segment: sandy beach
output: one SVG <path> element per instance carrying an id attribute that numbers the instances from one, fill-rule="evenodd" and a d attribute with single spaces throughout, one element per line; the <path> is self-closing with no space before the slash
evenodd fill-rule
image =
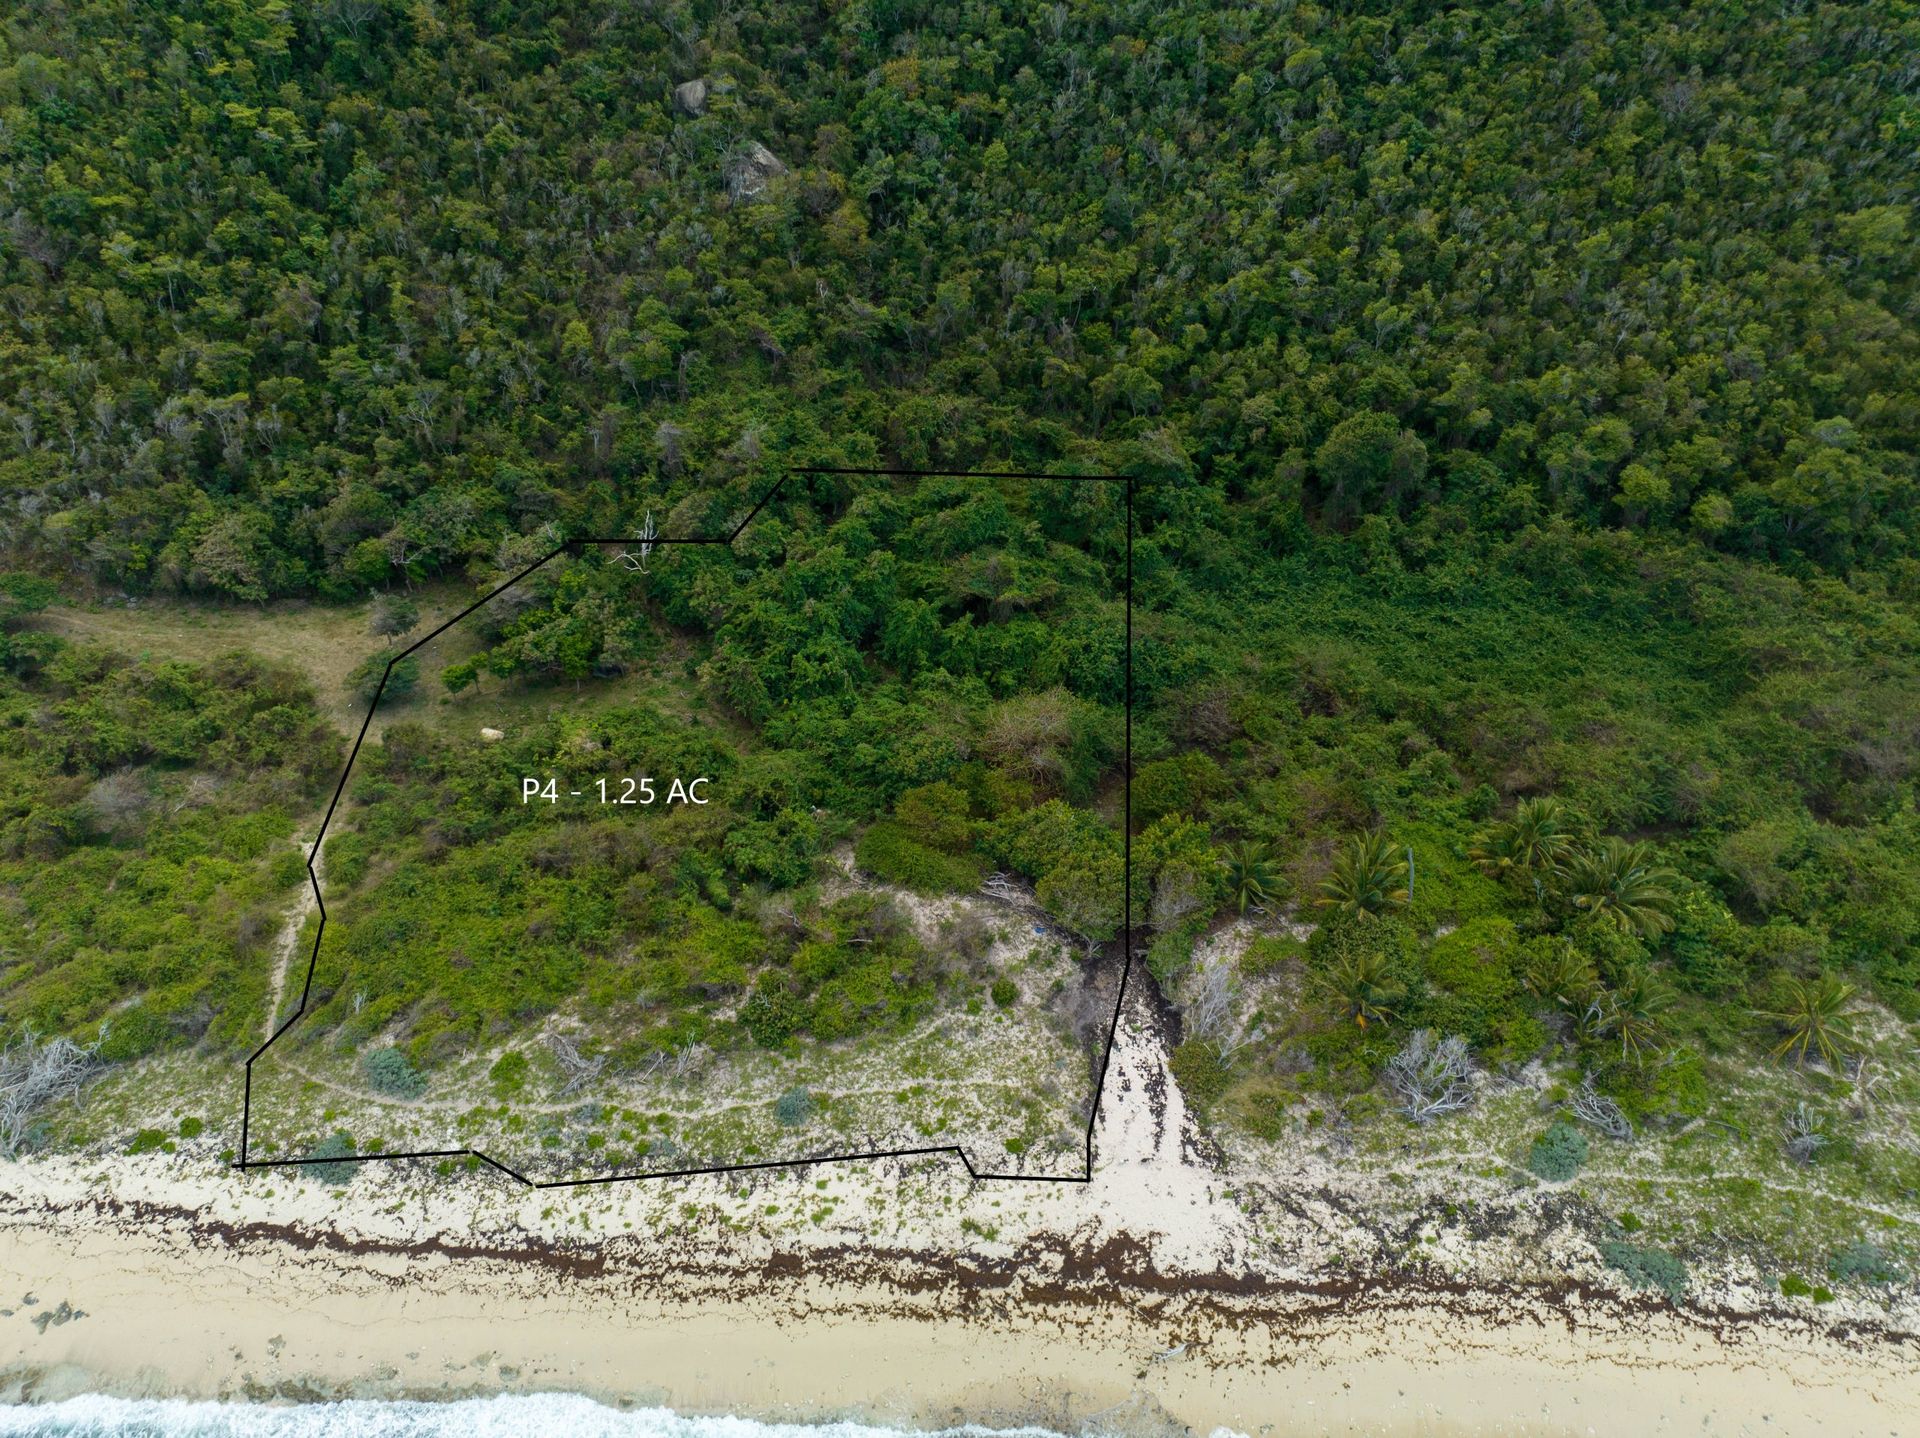
<path id="1" fill-rule="evenodd" d="M 1908 1300 L 1869 1310 L 1839 1302 L 1814 1319 L 1726 1276 L 1680 1310 L 1580 1267 L 1577 1234 L 1546 1209 L 1533 1229 L 1491 1234 L 1457 1261 L 1370 1261 L 1340 1224 L 1340 1196 L 1324 1191 L 1229 1192 L 1137 1022 L 1125 1030 L 1100 1128 L 1096 1181 L 1083 1187 L 973 1187 L 949 1164 L 889 1165 L 552 1193 L 397 1170 L 363 1175 L 343 1198 L 293 1175 L 229 1175 L 211 1163 L 46 1159 L 0 1168 L 0 1398 L 50 1400 L 80 1392 L 283 1400 L 576 1390 L 616 1404 L 794 1419 L 849 1417 L 910 1426 L 1035 1423 L 1065 1431 L 1440 1434 L 1752 1433 L 1895 1434 L 1920 1429 L 1920 1349 Z"/>

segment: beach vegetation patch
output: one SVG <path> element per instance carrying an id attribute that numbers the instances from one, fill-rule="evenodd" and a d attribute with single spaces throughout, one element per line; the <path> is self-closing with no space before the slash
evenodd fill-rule
<path id="1" fill-rule="evenodd" d="M 514 1049 L 500 1056 L 490 1067 L 488 1073 L 489 1084 L 495 1096 L 503 1099 L 516 1096 L 525 1089 L 531 1065 L 527 1056 L 522 1050 Z"/>
<path id="2" fill-rule="evenodd" d="M 1869 1240 L 1862 1239 L 1851 1243 L 1834 1253 L 1828 1265 L 1828 1275 L 1834 1282 L 1856 1282 L 1872 1284 L 1898 1284 L 1906 1281 L 1905 1271 L 1897 1265 L 1882 1246 Z"/>
<path id="3" fill-rule="evenodd" d="M 369 1087 L 386 1096 L 402 1099 L 413 1099 L 423 1095 L 427 1086 L 426 1079 L 399 1048 L 386 1047 L 372 1051 L 363 1061 L 362 1068 Z"/>
<path id="4" fill-rule="evenodd" d="M 1566 1182 L 1575 1177 L 1587 1160 L 1589 1152 L 1589 1140 L 1575 1125 L 1561 1118 L 1535 1139 L 1529 1152 L 1527 1166 L 1537 1177 L 1550 1182 Z"/>
<path id="5" fill-rule="evenodd" d="M 813 1096 L 806 1088 L 796 1086 L 780 1096 L 774 1104 L 776 1118 L 784 1126 L 797 1127 L 807 1123 L 814 1115 L 817 1105 Z"/>
<path id="6" fill-rule="evenodd" d="M 1220 1099 L 1231 1083 L 1231 1071 L 1216 1044 L 1203 1040 L 1187 1040 L 1174 1049 L 1171 1062 L 1172 1071 L 1184 1095 L 1198 1108 L 1204 1112 Z"/>
<path id="7" fill-rule="evenodd" d="M 161 1151 L 172 1152 L 174 1146 L 170 1137 L 165 1131 L 157 1128 L 146 1128 L 139 1131 L 128 1144 L 127 1151 L 131 1156 Z"/>
<path id="8" fill-rule="evenodd" d="M 361 1166 L 358 1162 L 342 1161 L 355 1152 L 352 1137 L 344 1131 L 335 1131 L 324 1138 L 307 1153 L 307 1159 L 322 1161 L 305 1163 L 300 1166 L 317 1182 L 334 1187 L 342 1186 L 352 1181 Z"/>
<path id="9" fill-rule="evenodd" d="M 1635 1245 L 1617 1240 L 1610 1240 L 1600 1244 L 1600 1255 L 1607 1266 L 1621 1273 L 1634 1289 L 1656 1289 L 1677 1304 L 1685 1295 L 1689 1281 L 1688 1267 L 1678 1256 L 1657 1247 Z"/>

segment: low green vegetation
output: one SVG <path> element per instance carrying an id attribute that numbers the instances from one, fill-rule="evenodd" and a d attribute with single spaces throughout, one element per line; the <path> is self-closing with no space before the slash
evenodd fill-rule
<path id="1" fill-rule="evenodd" d="M 323 1138 L 305 1157 L 322 1161 L 303 1164 L 301 1171 L 316 1182 L 334 1187 L 342 1186 L 352 1182 L 362 1166 L 359 1162 L 337 1162 L 355 1151 L 352 1135 L 342 1131 L 336 1131 Z"/>
<path id="2" fill-rule="evenodd" d="M 1607 1266 L 1622 1274 L 1634 1289 L 1657 1289 L 1675 1304 L 1685 1297 L 1689 1281 L 1687 1266 L 1680 1258 L 1664 1250 L 1649 1246 L 1638 1246 L 1621 1241 L 1607 1241 L 1600 1245 L 1601 1257 Z"/>
<path id="3" fill-rule="evenodd" d="M 1575 1177 L 1587 1160 L 1590 1143 L 1577 1127 L 1565 1120 L 1558 1120 L 1533 1142 L 1528 1158 L 1528 1167 L 1536 1176 L 1551 1182 L 1565 1182 Z"/>
<path id="4" fill-rule="evenodd" d="M 366 1082 L 373 1090 L 389 1097 L 404 1099 L 417 1098 L 426 1091 L 426 1080 L 399 1049 L 389 1047 L 374 1050 L 365 1057 L 362 1066 Z"/>
<path id="5" fill-rule="evenodd" d="M 296 676 L 239 654 L 191 662 L 149 662 L 16 630 L 0 682 L 0 790 L 0 923 L 13 938 L 0 947 L 0 1009 L 10 1023 L 100 1042 L 99 1057 L 121 1062 L 171 1047 L 204 1043 L 230 1052 L 257 1039 L 269 974 L 267 947 L 302 864 L 294 833 L 337 773 L 344 747 L 316 712 L 311 692 Z"/>
<path id="6" fill-rule="evenodd" d="M 1828 1275 L 1836 1283 L 1897 1284 L 1905 1281 L 1905 1273 L 1890 1258 L 1882 1246 L 1867 1240 L 1858 1240 L 1833 1255 L 1828 1267 Z"/>

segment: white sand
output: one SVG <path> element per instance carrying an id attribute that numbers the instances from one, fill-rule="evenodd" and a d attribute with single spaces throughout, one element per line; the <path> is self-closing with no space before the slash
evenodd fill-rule
<path id="1" fill-rule="evenodd" d="M 1153 1042 L 1129 1025 L 1114 1059 L 1092 1185 L 968 1185 L 953 1166 L 824 1169 L 754 1181 L 718 1179 L 536 1194 L 484 1179 L 364 1175 L 344 1198 L 284 1172 L 240 1178 L 184 1160 L 41 1161 L 0 1168 L 0 1347 L 0 1396 L 53 1398 L 77 1391 L 229 1397 L 419 1396 L 562 1389 L 695 1411 L 810 1418 L 847 1415 L 914 1424 L 1022 1421 L 1140 1433 L 1227 1428 L 1249 1433 L 1920 1433 L 1920 1358 L 1909 1316 L 1830 1306 L 1859 1331 L 1844 1338 L 1725 1283 L 1708 1291 L 1709 1314 L 1541 1275 L 1596 1272 L 1578 1234 L 1552 1227 L 1475 1247 L 1452 1234 L 1428 1267 L 1341 1269 L 1333 1256 L 1358 1251 L 1365 1224 L 1303 1166 L 1294 1189 L 1247 1203 L 1205 1162 Z"/>

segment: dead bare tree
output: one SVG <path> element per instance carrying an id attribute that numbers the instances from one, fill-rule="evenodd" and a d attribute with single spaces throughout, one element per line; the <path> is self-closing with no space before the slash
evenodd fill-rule
<path id="1" fill-rule="evenodd" d="M 1597 1092 L 1593 1085 L 1592 1076 L 1588 1074 L 1568 1105 L 1575 1116 L 1616 1140 L 1630 1141 L 1634 1136 L 1633 1127 L 1618 1104 L 1610 1098 Z"/>
<path id="2" fill-rule="evenodd" d="M 562 1096 L 569 1095 L 600 1076 L 609 1061 L 604 1054 L 590 1059 L 580 1053 L 572 1041 L 560 1034 L 549 1034 L 547 1044 L 561 1070 L 566 1077 L 561 1090 Z"/>
<path id="3" fill-rule="evenodd" d="M 991 898 L 1013 905 L 1025 906 L 1031 903 L 1031 896 L 1019 887 L 1009 875 L 1003 872 L 995 872 L 987 876 L 981 885 L 981 892 Z"/>
<path id="4" fill-rule="evenodd" d="M 43 1040 L 34 1030 L 25 1027 L 0 1053 L 0 1156 L 14 1157 L 30 1132 L 34 1114 L 46 1105 L 77 1093 L 97 1061 L 97 1051 L 107 1035 L 103 1024 L 101 1035 L 90 1045 L 80 1045 L 63 1036 Z"/>
<path id="5" fill-rule="evenodd" d="M 1473 1066 L 1465 1037 L 1455 1034 L 1436 1042 L 1430 1029 L 1416 1030 L 1385 1068 L 1388 1085 L 1401 1098 L 1396 1110 L 1419 1124 L 1470 1107 L 1474 1101 Z"/>
<path id="6" fill-rule="evenodd" d="M 1188 1032 L 1194 1037 L 1205 1040 L 1217 1040 L 1229 1023 L 1236 994 L 1231 964 L 1217 960 L 1201 970 L 1196 983 L 1196 996 L 1183 1015 Z"/>
<path id="7" fill-rule="evenodd" d="M 1847 1060 L 1847 1076 L 1852 1086 L 1852 1100 L 1850 1111 L 1854 1118 L 1867 1118 L 1872 1112 L 1878 1095 L 1885 1082 L 1886 1075 L 1868 1055 L 1856 1054 Z"/>

